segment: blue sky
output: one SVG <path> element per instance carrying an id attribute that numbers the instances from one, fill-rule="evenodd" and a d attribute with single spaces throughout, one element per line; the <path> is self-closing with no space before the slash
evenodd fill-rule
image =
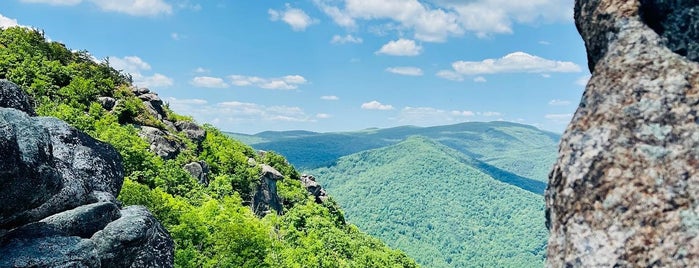
<path id="1" fill-rule="evenodd" d="M 578 104 L 589 74 L 583 43 L 576 30 L 572 18 L 573 0 L 542 0 L 520 1 L 498 0 L 326 0 L 274 1 L 241 0 L 235 1 L 208 0 L 4 0 L 0 11 L 0 27 L 22 25 L 44 29 L 49 39 L 65 43 L 71 50 L 89 50 L 96 59 L 108 58 L 112 66 L 132 74 L 137 85 L 151 88 L 177 112 L 193 116 L 199 123 L 210 123 L 226 131 L 252 133 L 268 130 L 350 131 L 373 127 L 381 128 L 404 125 L 430 126 L 472 121 L 490 121 L 501 120 L 524 123 L 555 132 L 562 132 Z"/>

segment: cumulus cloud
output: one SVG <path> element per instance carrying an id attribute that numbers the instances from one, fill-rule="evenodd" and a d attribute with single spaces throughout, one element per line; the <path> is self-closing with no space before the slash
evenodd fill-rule
<path id="1" fill-rule="evenodd" d="M 16 19 L 12 19 L 4 16 L 1 14 L 0 15 L 0 28 L 7 28 L 16 26 L 20 26 L 17 21 Z"/>
<path id="2" fill-rule="evenodd" d="M 472 111 L 466 110 L 454 110 L 450 111 L 431 107 L 411 107 L 409 106 L 402 109 L 398 117 L 398 121 L 405 124 L 420 125 L 420 126 L 439 125 L 451 124 L 461 122 L 467 121 L 476 114 Z"/>
<path id="3" fill-rule="evenodd" d="M 478 76 L 474 78 L 473 81 L 477 83 L 483 83 L 487 82 L 487 79 L 485 77 L 481 76 Z"/>
<path id="4" fill-rule="evenodd" d="M 502 113 L 498 112 L 489 111 L 485 112 L 478 112 L 477 115 L 487 117 L 491 117 L 502 116 Z"/>
<path id="5" fill-rule="evenodd" d="M 198 77 L 194 77 L 190 83 L 191 84 L 196 87 L 213 88 L 227 88 L 230 86 L 221 78 L 217 77 L 201 76 L 196 76 Z"/>
<path id="6" fill-rule="evenodd" d="M 207 73 L 211 71 L 202 67 L 198 67 L 193 71 L 196 73 Z"/>
<path id="7" fill-rule="evenodd" d="M 480 37 L 486 37 L 492 34 L 512 33 L 513 23 L 535 23 L 561 21 L 572 21 L 573 0 L 547 0 L 525 1 L 491 0 L 472 0 L 468 1 L 458 0 L 385 0 L 381 1 L 371 0 L 314 0 L 315 4 L 337 24 L 344 27 L 352 28 L 356 27 L 356 20 L 377 21 L 389 21 L 398 25 L 397 30 L 401 32 L 407 30 L 412 32 L 415 39 L 428 42 L 441 42 L 452 36 L 460 36 L 467 32 L 471 32 Z"/>
<path id="8" fill-rule="evenodd" d="M 323 113 L 318 113 L 317 115 L 316 113 L 316 118 L 321 119 L 327 119 L 333 117 L 329 114 Z"/>
<path id="9" fill-rule="evenodd" d="M 342 36 L 338 35 L 334 35 L 331 40 L 330 43 L 335 44 L 344 44 L 348 43 L 361 44 L 363 41 L 363 39 L 349 34 L 348 35 Z"/>
<path id="10" fill-rule="evenodd" d="M 455 81 L 463 81 L 464 79 L 464 77 L 460 74 L 454 71 L 448 70 L 442 70 L 438 72 L 437 71 L 436 76 L 437 76 L 444 79 Z"/>
<path id="11" fill-rule="evenodd" d="M 296 8 L 291 7 L 287 2 L 285 10 L 279 10 L 269 9 L 268 13 L 270 16 L 270 20 L 275 21 L 281 20 L 291 26 L 293 31 L 304 31 L 308 27 L 313 24 L 319 22 L 306 14 L 303 10 Z"/>
<path id="12" fill-rule="evenodd" d="M 297 89 L 299 86 L 307 83 L 307 80 L 303 76 L 297 75 L 288 75 L 283 77 L 275 78 L 263 78 L 255 76 L 231 75 L 229 78 L 232 84 L 236 86 L 251 86 L 266 89 L 271 89 L 288 90 Z"/>
<path id="13" fill-rule="evenodd" d="M 386 71 L 392 73 L 401 75 L 412 76 L 421 76 L 423 75 L 423 71 L 419 68 L 415 67 L 409 67 L 405 66 L 407 67 L 390 67 L 386 69 Z"/>
<path id="14" fill-rule="evenodd" d="M 109 57 L 110 66 L 115 69 L 120 70 L 131 75 L 133 79 L 134 84 L 141 87 L 154 88 L 159 88 L 172 86 L 174 83 L 173 79 L 165 75 L 158 73 L 151 75 L 144 75 L 142 72 L 151 70 L 151 65 L 136 56 L 127 56 L 122 58 L 118 57 Z"/>
<path id="15" fill-rule="evenodd" d="M 373 101 L 367 102 L 362 104 L 361 107 L 362 109 L 369 110 L 381 110 L 383 111 L 392 110 L 395 108 L 391 105 L 383 104 L 380 102 L 375 100 Z"/>
<path id="16" fill-rule="evenodd" d="M 416 44 L 414 40 L 410 40 L 401 38 L 401 39 L 389 42 L 381 47 L 382 48 L 375 53 L 378 54 L 382 54 L 396 56 L 416 56 L 420 54 L 422 50 L 422 47 Z"/>
<path id="17" fill-rule="evenodd" d="M 571 104 L 571 101 L 566 100 L 554 99 L 550 101 L 549 100 L 549 105 L 554 106 L 567 106 Z"/>
<path id="18" fill-rule="evenodd" d="M 164 1 L 162 0 L 122 0 L 118 1 L 110 0 L 36 0 L 21 0 L 21 2 L 30 3 L 34 3 L 54 5 L 77 5 L 83 2 L 90 3 L 98 7 L 103 11 L 121 13 L 136 16 L 154 16 L 162 14 L 172 14 L 172 6 Z"/>
<path id="19" fill-rule="evenodd" d="M 440 77 L 451 80 L 462 81 L 464 75 L 475 75 L 505 73 L 551 73 L 555 72 L 564 73 L 570 73 L 581 72 L 581 67 L 574 63 L 569 61 L 559 61 L 546 59 L 541 57 L 522 52 L 513 52 L 501 58 L 495 59 L 487 59 L 480 61 L 457 61 L 452 64 L 452 70 L 443 70 L 436 74 Z M 477 77 L 474 79 L 481 80 L 475 82 L 484 82 Z"/>
<path id="20" fill-rule="evenodd" d="M 215 108 L 223 115 L 234 117 L 241 121 L 253 121 L 258 120 L 273 121 L 296 122 L 304 122 L 315 121 L 312 117 L 306 114 L 302 108 L 291 106 L 269 106 L 258 104 L 232 101 L 218 103 Z"/>
<path id="21" fill-rule="evenodd" d="M 326 96 L 321 96 L 321 98 L 322 100 L 335 101 L 339 100 L 339 97 L 337 96 L 332 95 L 328 95 Z"/>

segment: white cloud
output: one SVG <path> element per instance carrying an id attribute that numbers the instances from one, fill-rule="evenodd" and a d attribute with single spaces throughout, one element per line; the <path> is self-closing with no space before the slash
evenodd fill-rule
<path id="1" fill-rule="evenodd" d="M 437 71 L 436 76 L 449 80 L 456 81 L 463 81 L 464 79 L 464 77 L 460 74 L 456 72 L 449 70 L 442 70 L 438 72 Z"/>
<path id="2" fill-rule="evenodd" d="M 388 110 L 392 110 L 395 108 L 391 105 L 383 104 L 375 100 L 374 101 L 363 103 L 361 106 L 362 109 L 369 110 L 380 110 L 384 111 Z"/>
<path id="3" fill-rule="evenodd" d="M 416 56 L 420 54 L 422 50 L 422 47 L 416 44 L 414 40 L 410 40 L 401 38 L 401 39 L 395 41 L 391 41 L 386 44 L 382 46 L 380 50 L 375 53 L 378 54 L 383 54 L 395 56 Z"/>
<path id="4" fill-rule="evenodd" d="M 487 82 L 487 79 L 485 77 L 481 76 L 478 76 L 474 78 L 473 81 L 477 83 L 483 83 Z"/>
<path id="5" fill-rule="evenodd" d="M 82 0 L 20 0 L 21 2 L 28 3 L 37 3 L 53 5 L 76 5 L 82 2 Z"/>
<path id="6" fill-rule="evenodd" d="M 240 86 L 251 86 L 266 89 L 275 89 L 286 90 L 297 89 L 299 86 L 307 83 L 307 80 L 303 76 L 297 75 L 288 75 L 283 77 L 275 78 L 263 78 L 254 76 L 233 75 L 229 76 L 229 77 L 233 85 Z"/>
<path id="7" fill-rule="evenodd" d="M 198 87 L 213 88 L 227 88 L 230 86 L 221 78 L 216 77 L 200 76 L 196 76 L 198 77 L 194 77 L 190 83 L 194 86 Z"/>
<path id="8" fill-rule="evenodd" d="M 542 40 L 542 41 L 537 42 L 542 45 L 549 46 L 547 45 L 551 45 L 551 43 L 547 41 Z"/>
<path id="9" fill-rule="evenodd" d="M 17 21 L 16 19 L 12 19 L 4 16 L 1 14 L 0 15 L 0 28 L 7 28 L 16 26 L 20 26 Z"/>
<path id="10" fill-rule="evenodd" d="M 491 117 L 502 116 L 502 113 L 498 112 L 488 111 L 486 112 L 480 112 L 476 114 L 478 115 L 487 117 Z"/>
<path id="11" fill-rule="evenodd" d="M 412 76 L 421 76 L 423 75 L 423 71 L 419 68 L 415 67 L 390 67 L 385 70 L 388 72 L 401 75 Z"/>
<path id="12" fill-rule="evenodd" d="M 585 87 L 591 78 L 591 75 L 586 75 L 579 78 L 575 81 L 576 84 L 580 86 Z"/>
<path id="13" fill-rule="evenodd" d="M 240 121 L 255 121 L 259 120 L 272 121 L 299 122 L 310 122 L 315 120 L 312 117 L 307 115 L 301 107 L 283 106 L 267 106 L 259 104 L 233 101 L 218 103 L 215 108 L 223 115 L 230 116 L 235 118 Z"/>
<path id="14" fill-rule="evenodd" d="M 172 39 L 176 41 L 183 40 L 181 39 L 186 39 L 187 37 L 188 36 L 175 32 L 174 32 L 170 34 L 171 39 Z"/>
<path id="15" fill-rule="evenodd" d="M 196 73 L 207 73 L 211 71 L 202 67 L 198 67 L 193 71 Z"/>
<path id="16" fill-rule="evenodd" d="M 141 87 L 156 88 L 172 86 L 174 83 L 173 79 L 157 72 L 151 76 L 142 74 L 143 71 L 151 71 L 151 65 L 144 61 L 140 57 L 134 56 L 127 56 L 122 58 L 116 57 L 109 57 L 110 66 L 115 69 L 120 70 L 131 75 L 133 79 L 134 84 Z"/>
<path id="17" fill-rule="evenodd" d="M 173 105 L 204 105 L 208 104 L 208 101 L 201 99 L 179 99 L 172 97 L 170 97 L 165 100 L 172 106 Z"/>
<path id="18" fill-rule="evenodd" d="M 429 107 L 409 107 L 409 106 L 402 109 L 398 117 L 398 121 L 405 124 L 419 125 L 422 126 L 441 125 L 450 124 L 467 121 L 476 114 L 472 111 L 466 110 L 454 110 L 450 111 Z"/>
<path id="19" fill-rule="evenodd" d="M 330 43 L 335 44 L 344 44 L 348 43 L 361 44 L 363 41 L 363 39 L 349 34 L 345 36 L 335 35 L 331 39 Z"/>
<path id="20" fill-rule="evenodd" d="M 317 115 L 316 113 L 316 118 L 321 119 L 327 119 L 333 117 L 329 114 L 323 113 L 318 113 Z"/>
<path id="21" fill-rule="evenodd" d="M 270 20 L 275 21 L 281 20 L 291 26 L 294 31 L 304 31 L 308 27 L 313 24 L 319 22 L 306 14 L 303 10 L 296 8 L 292 8 L 290 4 L 286 3 L 286 9 L 282 11 L 280 10 L 269 9 L 268 13 L 270 16 Z"/>
<path id="22" fill-rule="evenodd" d="M 581 67 L 572 62 L 562 61 L 557 61 L 546 59 L 533 55 L 522 52 L 515 52 L 498 59 L 486 59 L 482 61 L 457 61 L 452 64 L 453 70 L 459 74 L 466 75 L 492 74 L 499 73 L 531 73 L 554 72 L 581 72 Z"/>
<path id="23" fill-rule="evenodd" d="M 396 24 L 399 32 L 411 31 L 415 39 L 428 42 L 441 42 L 452 36 L 460 36 L 467 32 L 472 32 L 481 37 L 486 37 L 494 33 L 500 34 L 513 32 L 512 28 L 513 23 L 536 23 L 560 21 L 572 21 L 573 0 L 544 0 L 522 1 L 498 0 L 432 0 L 428 1 L 422 0 L 314 0 L 317 6 L 340 26 L 354 28 L 358 19 L 383 22 L 387 20 Z"/>
<path id="24" fill-rule="evenodd" d="M 566 100 L 554 99 L 550 101 L 549 100 L 549 105 L 554 106 L 567 106 L 571 104 L 571 101 Z"/>
<path id="25" fill-rule="evenodd" d="M 566 124 L 570 122 L 573 116 L 574 115 L 569 113 L 567 114 L 546 114 L 544 117 L 554 123 L 559 124 Z"/>
<path id="26" fill-rule="evenodd" d="M 335 101 L 339 100 L 339 97 L 337 96 L 331 95 L 327 95 L 329 96 L 321 96 L 321 98 L 322 100 Z"/>

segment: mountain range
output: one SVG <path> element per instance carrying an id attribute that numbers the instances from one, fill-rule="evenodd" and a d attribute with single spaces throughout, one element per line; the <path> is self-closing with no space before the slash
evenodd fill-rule
<path id="1" fill-rule="evenodd" d="M 303 131 L 264 132 L 253 135 L 226 133 L 260 150 L 274 151 L 286 156 L 289 161 L 303 171 L 314 175 L 344 210 L 347 220 L 372 235 L 381 239 L 390 246 L 404 251 L 425 267 L 539 267 L 543 265 L 547 234 L 543 219 L 543 192 L 546 186 L 547 174 L 556 157 L 559 135 L 522 124 L 498 121 L 494 122 L 471 122 L 445 126 L 427 127 L 406 126 L 386 129 L 368 129 L 354 132 L 322 133 Z"/>

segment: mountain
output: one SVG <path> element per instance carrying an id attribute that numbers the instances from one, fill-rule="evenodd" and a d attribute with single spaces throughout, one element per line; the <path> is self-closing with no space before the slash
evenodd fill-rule
<path id="1" fill-rule="evenodd" d="M 175 113 L 151 90 L 133 85 L 131 77 L 111 67 L 107 59 L 99 63 L 86 51 L 69 50 L 65 45 L 47 40 L 42 31 L 20 27 L 0 28 L 0 84 L 11 84 L 29 98 L 9 98 L 0 93 L 0 107 L 17 107 L 5 104 L 26 99 L 25 106 L 35 106 L 33 111 L 20 112 L 11 108 L 1 108 L 0 127 L 6 135 L 0 145 L 5 153 L 1 162 L 0 182 L 3 186 L 0 213 L 0 267 L 66 267 L 80 266 L 133 267 L 309 267 L 418 267 L 405 253 L 390 248 L 346 221 L 343 212 L 331 196 L 319 195 L 317 183 L 305 181 L 283 156 L 271 152 L 260 153 L 209 125 L 200 126 L 190 117 Z M 25 201 L 10 205 L 5 199 Z M 22 180 L 26 175 L 34 180 Z"/>
<path id="2" fill-rule="evenodd" d="M 472 157 L 426 137 L 414 136 L 394 145 L 341 157 L 333 166 L 310 170 L 343 207 L 347 219 L 372 235 L 379 237 L 391 247 L 400 248 L 426 267 L 542 267 L 547 236 L 543 215 L 544 200 L 541 195 L 501 181 L 484 172 L 475 165 Z"/>
<path id="3" fill-rule="evenodd" d="M 492 172 L 500 172 L 495 169 L 508 172 L 513 175 L 546 183 L 549 170 L 556 158 L 560 135 L 538 129 L 532 126 L 502 121 L 492 122 L 470 122 L 446 126 L 426 127 L 405 126 L 385 129 L 370 129 L 352 132 L 321 133 L 293 131 L 283 132 L 265 132 L 253 135 L 226 133 L 240 139 L 257 149 L 274 151 L 286 156 L 289 161 L 301 170 L 308 170 L 320 167 L 333 165 L 337 158 L 366 150 L 379 148 L 395 144 L 413 135 L 423 136 L 439 142 L 494 168 Z"/>

